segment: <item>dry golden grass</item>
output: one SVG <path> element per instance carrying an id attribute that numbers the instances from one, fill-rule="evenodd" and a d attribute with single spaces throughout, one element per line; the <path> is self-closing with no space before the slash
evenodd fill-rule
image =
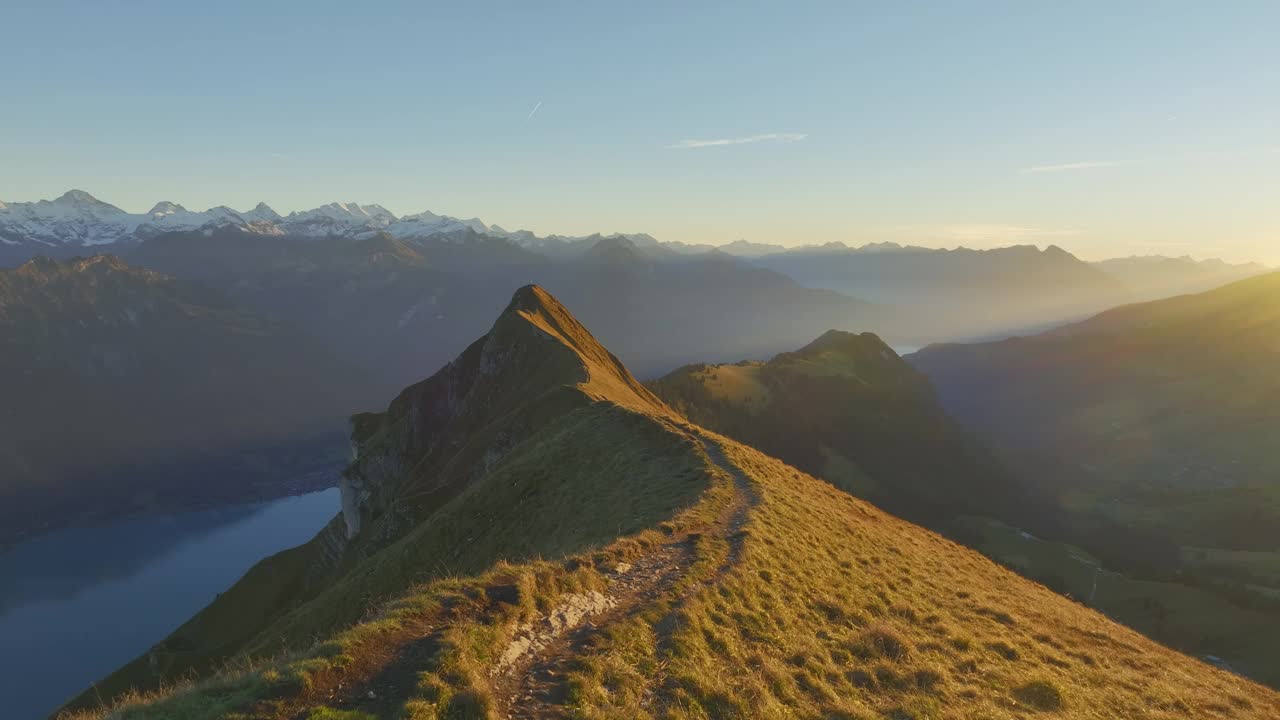
<path id="1" fill-rule="evenodd" d="M 756 481 L 761 500 L 749 524 L 745 548 L 736 571 L 686 609 L 668 670 L 674 679 L 669 716 L 800 717 L 1011 718 L 1046 709 L 1075 718 L 1278 717 L 1280 702 L 1275 693 L 1160 646 L 994 564 L 978 554 L 908 524 L 749 449 L 731 445 L 727 455 Z"/>
<path id="2" fill-rule="evenodd" d="M 556 339 L 557 357 L 528 354 L 529 371 L 558 384 L 569 378 L 593 402 L 573 404 L 528 436 L 450 500 L 258 636 L 256 658 L 267 655 L 272 639 L 310 648 L 74 717 L 78 720 L 266 720 L 270 718 L 430 720 L 554 716 L 585 718 L 851 718 L 1012 720 L 1040 713 L 1059 718 L 1233 718 L 1248 720 L 1280 717 L 1277 693 L 1167 649 L 954 543 L 895 517 L 760 452 L 685 422 L 642 387 L 555 301 L 534 287 L 520 292 L 499 322 L 489 338 L 516 337 L 507 347 Z M 605 600 L 570 622 L 563 610 L 588 595 Z M 526 643 L 531 627 L 552 627 L 538 644 Z"/>
<path id="3" fill-rule="evenodd" d="M 364 717 L 323 712 L 369 712 L 415 719 L 497 717 L 505 701 L 496 693 L 495 664 L 520 623 L 547 614 L 564 594 L 588 588 L 610 593 L 608 569 L 678 540 L 690 542 L 696 553 L 675 588 L 633 612 L 600 625 L 572 650 L 561 710 L 572 717 L 755 718 L 1020 718 L 1039 713 L 1061 718 L 1280 718 L 1280 697 L 1270 690 L 1173 652 L 995 564 L 980 555 L 901 520 L 746 447 L 688 425 L 683 432 L 722 450 L 703 453 L 709 488 L 699 502 L 650 530 L 619 539 L 600 550 L 551 562 L 501 564 L 486 573 L 420 586 L 373 618 L 321 644 L 307 656 L 223 678 L 112 712 L 114 718 L 270 718 L 316 710 L 316 717 Z M 403 648 L 432 637 L 433 651 L 412 660 L 417 686 L 373 706 L 360 700 L 361 683 L 406 661 Z M 724 524 L 726 507 L 747 500 L 746 523 L 738 530 Z M 491 588 L 519 587 L 515 603 L 493 603 Z"/>
<path id="4" fill-rule="evenodd" d="M 772 393 L 760 378 L 762 363 L 740 363 L 708 366 L 698 376 L 713 398 L 743 407 L 753 412 L 767 406 Z"/>

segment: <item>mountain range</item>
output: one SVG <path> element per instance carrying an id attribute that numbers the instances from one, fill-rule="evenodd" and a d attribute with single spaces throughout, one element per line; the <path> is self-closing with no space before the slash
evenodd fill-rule
<path id="1" fill-rule="evenodd" d="M 236 372 L 267 386 L 260 399 L 318 393 L 334 401 L 325 412 L 328 437 L 340 435 L 340 418 L 443 366 L 489 324 L 508 288 L 535 281 L 557 294 L 641 377 L 657 377 L 688 363 L 762 359 L 804 345 L 829 328 L 877 332 L 894 345 L 1012 330 L 1028 323 L 1057 324 L 1092 304 L 1256 271 L 1258 267 L 1138 258 L 1092 266 L 1057 248 L 944 251 L 882 243 L 853 249 L 838 242 L 792 249 L 738 242 L 721 249 L 661 242 L 647 235 L 538 236 L 428 213 L 399 217 L 376 205 L 338 204 L 282 216 L 263 205 L 244 213 L 221 207 L 197 214 L 172 203 L 158 203 L 149 213 L 133 215 L 76 190 L 52 201 L 7 204 L 0 208 L 0 263 L 39 252 L 66 257 L 77 252 L 112 250 L 124 258 L 29 261 L 8 276 L 29 279 L 48 272 L 55 280 L 9 284 L 14 383 L 36 372 L 59 390 L 82 386 L 79 417 L 118 417 L 128 398 L 148 398 L 139 418 L 181 418 L 189 388 L 231 388 L 199 423 L 164 422 L 147 442 L 71 422 L 60 436 L 60 418 L 42 414 L 30 383 L 15 388 L 8 411 L 15 441 L 1 456 L 9 463 L 11 496 L 9 538 L 80 517 L 177 503 L 185 492 L 197 504 L 219 496 L 217 482 L 173 482 L 176 459 L 194 451 L 211 477 L 252 460 L 257 470 L 235 473 L 255 484 L 311 467 L 300 455 L 283 464 L 244 450 L 253 446 L 281 461 L 290 452 L 277 444 L 285 436 L 292 442 L 309 433 L 280 432 L 292 424 L 268 422 L 277 409 L 254 414 L 265 422 L 233 422 L 254 403 L 236 383 Z M 231 317 L 253 324 L 278 343 L 246 347 L 218 370 L 210 364 L 217 352 L 189 358 L 183 352 L 236 329 L 210 320 Z M 172 357 L 150 386 L 140 373 L 82 378 L 43 357 L 142 358 L 157 367 Z M 147 297 L 160 287 L 184 298 L 153 327 L 115 326 L 101 320 L 135 314 L 134 306 L 167 307 L 168 297 Z M 45 447 L 55 437 L 103 449 L 94 468 L 81 467 Z M 125 493 L 81 495 L 82 489 L 127 474 L 137 482 Z M 102 278 L 138 284 L 132 306 L 111 296 Z M 309 368 L 278 384 L 267 379 L 292 363 Z M 200 337 L 185 348 L 166 350 L 164 337 Z M 874 303 L 806 284 L 833 285 L 880 301 Z M 218 348 L 242 347 L 246 333 L 236 330 Z M 805 459 L 787 457 L 808 471 L 820 468 Z M 165 450 L 161 463 L 144 448 Z M 39 330 L 47 338 L 16 342 Z M 42 306 L 57 310 L 20 318 Z M 133 427 L 127 417 L 112 430 Z"/>
<path id="2" fill-rule="evenodd" d="M 1124 283 L 1136 300 L 1150 300 L 1182 294 L 1202 292 L 1253 276 L 1268 273 L 1271 269 L 1260 263 L 1230 264 L 1217 259 L 1197 260 L 1190 257 L 1135 256 L 1124 258 L 1117 258 L 1094 263 L 1096 267 Z"/>
<path id="3" fill-rule="evenodd" d="M 214 288 L 256 312 L 281 320 L 318 338 L 337 356 L 378 373 L 387 393 L 440 366 L 461 351 L 500 309 L 505 289 L 535 280 L 554 291 L 588 321 L 597 324 L 622 358 L 644 375 L 657 375 L 701 356 L 716 359 L 767 354 L 801 343 L 830 327 L 877 326 L 875 307 L 837 293 L 803 287 L 788 278 L 721 253 L 689 255 L 648 251 L 626 237 L 595 237 L 589 247 L 573 255 L 545 255 L 468 228 L 425 238 L 400 239 L 379 231 L 361 239 L 264 236 L 242 227 L 226 226 L 199 231 L 165 233 L 134 246 L 129 262 Z"/>
<path id="4" fill-rule="evenodd" d="M 1280 694 L 1163 647 L 948 540 L 886 513 L 772 457 L 693 423 L 648 390 L 555 298 L 537 286 L 519 289 L 490 329 L 436 374 L 401 391 L 384 411 L 353 418 L 354 459 L 342 477 L 342 511 L 312 542 L 267 559 L 161 643 L 72 702 L 77 718 L 297 718 L 704 717 L 1028 717 L 1273 717 L 1280 712 Z M 846 340 L 836 335 L 807 350 L 824 363 L 823 346 Z"/>
<path id="5" fill-rule="evenodd" d="M 71 190 L 53 200 L 0 203 L 0 262 L 17 258 L 24 260 L 35 254 L 59 256 L 83 254 L 88 247 L 129 245 L 167 232 L 209 229 L 230 225 L 244 227 L 263 235 L 289 235 L 311 238 L 362 238 L 379 231 L 399 238 L 444 235 L 467 229 L 488 236 L 505 238 L 521 246 L 552 251 L 588 242 L 592 239 L 558 236 L 538 237 L 528 231 L 509 231 L 474 218 L 465 220 L 428 212 L 398 216 L 376 204 L 363 205 L 351 202 L 336 202 L 282 216 L 263 202 L 243 213 L 222 205 L 203 211 L 192 211 L 169 200 L 157 203 L 146 213 L 129 213 L 82 190 Z M 646 234 L 616 235 L 652 246 L 658 243 Z"/>
<path id="6" fill-rule="evenodd" d="M 896 346 L 919 346 L 938 341 L 1005 337 L 1051 327 L 1124 303 L 1196 291 L 1266 271 L 1265 266 L 1162 257 L 1128 258 L 1088 263 L 1057 247 L 1017 246 L 980 251 L 963 248 L 940 250 L 879 241 L 856 247 L 833 241 L 787 247 L 740 240 L 720 246 L 660 241 L 647 234 L 540 235 L 428 212 L 399 216 L 376 204 L 334 203 L 282 216 L 263 203 L 244 213 L 222 206 L 196 213 L 172 202 L 159 202 L 147 213 L 129 213 L 77 189 L 54 200 L 0 204 L 0 267 L 16 265 L 40 254 L 60 259 L 104 250 L 126 257 L 131 263 L 252 295 L 266 291 L 281 299 L 289 290 L 269 288 L 274 281 L 295 287 L 313 265 L 340 292 L 317 300 L 330 304 L 373 289 L 361 248 L 399 244 L 389 256 L 414 256 L 409 274 L 418 277 L 423 266 L 433 269 L 433 283 L 452 271 L 481 277 L 473 309 L 450 308 L 426 345 L 438 350 L 422 363 L 443 363 L 498 309 L 491 298 L 513 284 L 536 280 L 576 304 L 584 275 L 603 265 L 617 269 L 634 260 L 633 278 L 648 273 L 658 299 L 666 292 L 659 277 L 678 267 L 696 288 L 701 269 L 720 275 L 736 260 L 735 282 L 747 291 L 757 281 L 779 288 L 782 276 L 792 282 L 788 318 L 806 317 L 809 303 L 822 318 L 786 336 L 749 340 L 744 326 L 717 338 L 733 345 L 671 346 L 671 352 L 649 358 L 626 343 L 636 335 L 627 331 L 606 339 L 642 374 L 658 374 L 695 359 L 712 360 L 767 356 L 803 342 L 827 327 L 878 331 Z M 388 338 L 403 338 L 396 317 L 419 323 L 441 298 L 458 296 L 388 287 L 377 290 L 388 307 L 369 308 L 370 326 L 359 331 L 380 353 L 375 364 L 382 369 Z M 601 311 L 587 320 L 607 331 L 619 326 Z M 421 369 L 421 364 L 393 376 L 388 388 L 407 381 Z M 301 293 L 290 300 L 297 315 L 309 292 Z M 779 277 L 746 274 L 746 266 L 772 271 Z M 662 346 L 646 336 L 634 344 L 649 349 Z M 765 303 L 749 309 L 745 301 L 741 315 L 778 305 Z M 671 328 L 666 315 L 642 313 Z M 786 322 L 769 322 L 770 330 L 786 330 Z M 839 322 L 830 312 L 850 314 L 851 320 Z M 705 306 L 691 296 L 685 309 Z M 354 298 L 353 313 L 367 298 Z M 384 258 L 379 269 L 395 272 Z M 705 261 L 681 266 L 680 260 Z M 278 308 L 253 306 L 271 313 Z"/>

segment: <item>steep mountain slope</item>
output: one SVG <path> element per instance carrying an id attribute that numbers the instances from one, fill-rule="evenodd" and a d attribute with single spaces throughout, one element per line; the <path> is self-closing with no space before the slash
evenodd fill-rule
<path id="1" fill-rule="evenodd" d="M 1011 476 L 978 444 L 948 418 L 937 403 L 930 382 L 871 332 L 859 335 L 833 330 L 797 351 L 780 354 L 767 362 L 686 366 L 648 385 L 661 399 L 699 425 L 723 433 L 874 502 L 896 514 L 935 527 L 946 526 L 950 519 L 963 512 L 1004 515 L 1016 509 L 1029 518 L 1033 506 Z"/>
<path id="2" fill-rule="evenodd" d="M 302 473 L 326 466 L 325 446 L 341 442 L 342 417 L 356 406 L 350 389 L 362 376 L 336 361 L 310 341 L 225 302 L 216 295 L 151 271 L 133 268 L 111 255 L 60 262 L 41 258 L 0 274 L 0 451 L 0 543 L 43 526 L 146 507 L 204 503 L 219 499 L 244 499 L 267 491 L 258 484 L 276 482 L 276 495 L 287 490 L 278 472 Z"/>
<path id="3" fill-rule="evenodd" d="M 1178 632 L 1186 642 L 1223 644 L 1222 657 L 1240 658 L 1259 675 L 1280 673 L 1274 649 L 1280 638 L 1280 539 L 1280 465 L 1273 447 L 1280 422 L 1280 381 L 1273 369 L 1280 354 L 1280 275 L 1272 273 L 1205 293 L 1119 308 L 1047 334 L 995 343 L 929 347 L 909 359 L 932 378 L 946 407 L 1055 498 L 1068 522 L 1062 537 L 1106 556 L 1108 563 L 1166 585 L 1120 589 L 1111 600 L 1128 603 L 1138 625 Z M 1021 556 L 1033 572 L 1058 575 L 1073 591 L 1092 596 L 1098 587 L 1096 566 L 1070 561 L 1071 553 L 1028 554 L 1026 543 L 1008 542 L 1008 534 L 987 529 L 981 533 L 993 554 Z M 1122 538 L 1104 528 L 1126 528 Z"/>
<path id="4" fill-rule="evenodd" d="M 1280 426 L 1280 377 L 1272 370 L 1280 350 L 1280 274 L 1272 273 L 1204 293 L 1114 309 L 1086 321 L 1037 336 L 976 345 L 944 345 L 927 348 L 910 359 L 933 379 L 948 410 L 1003 447 L 1049 455 L 1060 470 L 1051 474 L 1068 504 L 1116 517 L 1182 543 L 1262 550 L 1280 548 L 1280 462 L 1274 452 L 1275 429 Z"/>
<path id="5" fill-rule="evenodd" d="M 979 337 L 1076 319 L 1129 300 L 1127 289 L 1111 276 L 1053 245 L 1041 251 L 1033 246 L 1016 246 L 982 251 L 966 249 L 942 250 L 889 246 L 852 249 L 836 242 L 827 246 L 803 248 L 758 258 L 755 264 L 784 273 L 806 286 L 829 289 L 895 308 L 894 327 L 908 329 L 921 339 Z"/>
<path id="6" fill-rule="evenodd" d="M 358 453 L 344 483 L 345 512 L 310 544 L 267 560 L 165 642 L 76 701 L 83 708 L 102 698 L 124 698 L 115 710 L 84 711 L 78 717 L 158 718 L 581 717 L 1018 717 L 1047 710 L 1064 717 L 1269 717 L 1280 711 L 1276 693 L 1169 651 L 948 541 L 891 516 L 752 449 L 686 422 L 642 387 L 558 302 L 536 287 L 521 288 L 490 331 L 440 373 L 402 393 L 384 413 L 356 417 L 353 436 Z M 126 695 L 129 685 L 146 686 L 212 665 L 238 651 L 260 660 L 154 695 Z"/>
<path id="7" fill-rule="evenodd" d="M 1197 261 L 1189 257 L 1135 256 L 1124 258 L 1118 258 L 1097 262 L 1092 264 L 1126 285 L 1135 300 L 1152 300 L 1186 293 L 1201 292 L 1236 281 L 1268 272 L 1269 268 L 1259 263 L 1230 264 L 1216 259 Z"/>
<path id="8" fill-rule="evenodd" d="M 1280 639 L 1280 608 L 1246 602 L 1215 587 L 1200 587 L 1183 576 L 1134 576 L 1106 570 L 1105 561 L 1127 568 L 1126 558 L 1145 558 L 1157 544 L 1129 529 L 1118 519 L 1098 519 L 1081 529 L 1075 516 L 1059 507 L 1053 494 L 1036 483 L 1046 470 L 1022 467 L 1029 477 L 1020 479 L 945 415 L 928 380 L 874 336 L 831 331 L 800 351 L 782 354 L 768 362 L 688 366 L 648 385 L 657 395 L 700 425 L 724 433 L 824 479 L 895 514 L 949 535 L 1163 642 L 1267 678 L 1277 677 L 1274 646 Z"/>

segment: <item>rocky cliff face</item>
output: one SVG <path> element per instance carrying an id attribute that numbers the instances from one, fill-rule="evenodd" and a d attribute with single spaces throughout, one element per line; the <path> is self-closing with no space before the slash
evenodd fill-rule
<path id="1" fill-rule="evenodd" d="M 521 289 L 488 335 L 477 341 L 434 376 L 403 391 L 384 413 L 365 413 L 352 419 L 353 461 L 341 480 L 342 512 L 349 541 L 365 533 L 376 546 L 393 537 L 424 508 L 434 508 L 437 499 L 453 494 L 451 489 L 483 475 L 526 434 L 530 423 L 520 415 L 532 399 L 577 386 L 590 378 L 583 361 L 573 349 L 525 315 L 547 314 L 553 299 L 533 287 Z"/>

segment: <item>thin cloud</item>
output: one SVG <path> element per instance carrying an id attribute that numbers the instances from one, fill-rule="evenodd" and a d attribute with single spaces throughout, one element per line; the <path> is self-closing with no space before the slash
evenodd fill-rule
<path id="1" fill-rule="evenodd" d="M 531 120 L 536 113 L 540 108 L 543 102 L 538 101 L 529 114 L 526 120 L 527 121 Z"/>
<path id="2" fill-rule="evenodd" d="M 1024 168 L 1018 172 L 1025 174 L 1047 173 L 1080 170 L 1113 167 L 1121 165 L 1120 161 L 1085 161 L 1072 163 L 1038 166 Z"/>
<path id="3" fill-rule="evenodd" d="M 705 139 L 697 139 L 683 140 L 667 147 L 673 149 L 688 149 L 769 142 L 798 142 L 808 137 L 806 133 L 767 133 L 757 135 L 735 138 Z"/>

